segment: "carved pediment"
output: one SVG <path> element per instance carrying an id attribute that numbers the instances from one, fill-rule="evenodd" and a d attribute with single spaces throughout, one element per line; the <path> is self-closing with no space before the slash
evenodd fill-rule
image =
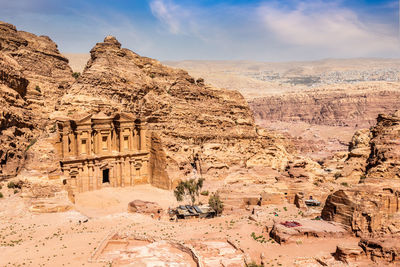
<path id="1" fill-rule="evenodd" d="M 131 115 L 132 114 L 125 113 L 121 113 L 116 115 L 115 120 L 119 121 L 120 122 L 134 122 L 136 118 Z"/>
<path id="2" fill-rule="evenodd" d="M 75 120 L 76 125 L 89 124 L 91 123 L 91 119 L 92 115 L 91 114 L 88 114 L 81 116 L 79 119 Z"/>

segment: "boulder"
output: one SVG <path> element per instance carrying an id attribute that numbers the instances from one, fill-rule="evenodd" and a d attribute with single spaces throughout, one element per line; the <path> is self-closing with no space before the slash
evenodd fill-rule
<path id="1" fill-rule="evenodd" d="M 358 259 L 363 255 L 363 251 L 361 247 L 357 245 L 339 244 L 341 245 L 338 245 L 334 254 L 335 259 L 339 261 L 341 261 L 347 263 L 351 260 L 355 260 L 354 261 Z"/>
<path id="2" fill-rule="evenodd" d="M 270 235 L 276 242 L 280 244 L 297 242 L 298 241 L 305 237 L 315 237 L 319 238 L 326 237 L 343 237 L 349 235 L 349 233 L 344 227 L 339 224 L 320 220 L 301 219 L 301 220 L 292 221 L 286 222 L 275 222 L 271 230 Z"/>
<path id="3" fill-rule="evenodd" d="M 151 202 L 139 200 L 134 200 L 128 204 L 128 211 L 134 213 L 152 214 L 156 215 L 157 214 L 161 214 L 163 210 L 160 205 L 154 202 Z"/>

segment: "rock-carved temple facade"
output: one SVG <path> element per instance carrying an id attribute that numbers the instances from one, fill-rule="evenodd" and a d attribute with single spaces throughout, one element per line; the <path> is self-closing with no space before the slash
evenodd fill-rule
<path id="1" fill-rule="evenodd" d="M 69 186 L 75 192 L 82 192 L 100 189 L 105 186 L 122 187 L 137 184 L 149 183 L 151 174 L 149 168 L 150 152 L 145 125 L 135 118 L 128 114 L 122 113 L 111 116 L 107 116 L 103 113 L 99 113 L 94 115 L 87 115 L 77 120 L 67 119 L 61 119 L 57 120 L 57 125 L 59 133 L 59 137 L 57 145 L 61 158 L 60 164 L 64 177 L 63 183 Z"/>

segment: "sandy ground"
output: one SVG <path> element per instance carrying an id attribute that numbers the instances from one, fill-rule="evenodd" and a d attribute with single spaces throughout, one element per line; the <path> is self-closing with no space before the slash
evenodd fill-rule
<path id="1" fill-rule="evenodd" d="M 60 213 L 44 214 L 34 214 L 28 211 L 27 201 L 20 197 L 20 193 L 0 199 L 0 266 L 110 266 L 104 263 L 88 262 L 95 250 L 110 233 L 121 232 L 150 237 L 162 240 L 177 240 L 185 242 L 196 242 L 200 240 L 225 240 L 229 239 L 235 242 L 257 262 L 262 252 L 270 266 L 295 266 L 296 260 L 312 258 L 317 255 L 329 255 L 334 252 L 338 244 L 344 242 L 355 244 L 359 241 L 355 238 L 341 239 L 327 239 L 303 238 L 294 244 L 284 245 L 279 245 L 269 238 L 264 224 L 249 220 L 250 211 L 243 210 L 231 215 L 225 215 L 212 219 L 201 219 L 181 220 L 177 222 L 171 222 L 167 216 L 160 219 L 153 219 L 148 215 L 127 213 L 127 203 L 135 199 L 158 202 L 164 209 L 177 205 L 172 191 L 166 191 L 145 185 L 125 188 L 107 188 L 97 191 L 83 193 L 77 196 L 75 210 Z M 296 219 L 299 211 L 292 205 L 287 204 L 278 206 L 271 205 L 262 207 L 265 220 L 277 220 Z M 253 239 L 252 233 L 258 236 L 263 234 L 267 242 L 261 243 Z M 274 214 L 274 210 L 278 212 L 278 217 Z"/>

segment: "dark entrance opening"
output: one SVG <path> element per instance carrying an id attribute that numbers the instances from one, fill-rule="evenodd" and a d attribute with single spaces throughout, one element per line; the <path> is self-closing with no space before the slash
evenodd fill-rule
<path id="1" fill-rule="evenodd" d="M 103 177 L 102 182 L 105 183 L 110 183 L 109 178 L 109 169 L 104 169 L 103 172 Z"/>

